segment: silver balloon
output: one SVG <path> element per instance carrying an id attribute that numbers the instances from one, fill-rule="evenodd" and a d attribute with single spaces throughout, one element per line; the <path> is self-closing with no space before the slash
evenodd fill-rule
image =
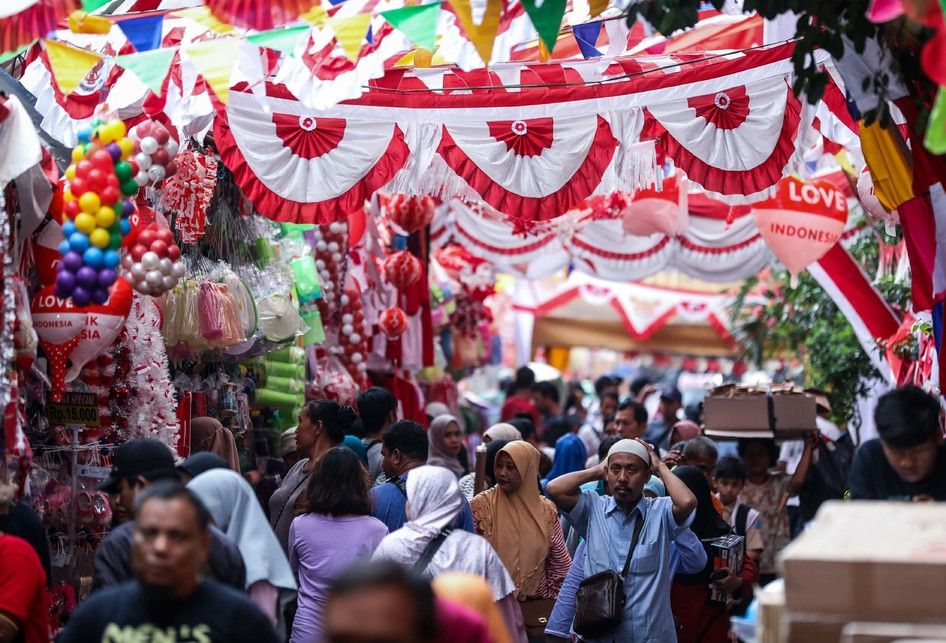
<path id="1" fill-rule="evenodd" d="M 162 285 L 164 276 L 157 270 L 149 270 L 145 277 L 145 281 L 153 291 L 157 291 Z"/>
<path id="2" fill-rule="evenodd" d="M 147 172 L 142 170 L 135 175 L 134 180 L 139 187 L 143 187 L 147 185 L 150 181 Z"/>
<path id="3" fill-rule="evenodd" d="M 147 295 L 151 295 L 151 289 L 147 282 L 143 279 L 134 283 L 135 290 L 142 294 Z"/>
<path id="4" fill-rule="evenodd" d="M 173 264 L 172 271 L 172 275 L 179 281 L 184 275 L 186 270 L 184 264 L 180 261 L 178 261 Z"/>
<path id="5" fill-rule="evenodd" d="M 148 136 L 140 140 L 140 151 L 146 154 L 151 155 L 155 153 L 159 147 L 159 145 L 156 139 L 150 136 Z"/>
<path id="6" fill-rule="evenodd" d="M 149 251 L 144 253 L 140 262 L 146 271 L 154 271 L 158 269 L 160 262 L 160 258 L 155 252 Z"/>
<path id="7" fill-rule="evenodd" d="M 173 276 L 173 263 L 170 259 L 165 257 L 160 259 L 159 264 L 159 269 L 163 275 L 168 276 Z"/>
<path id="8" fill-rule="evenodd" d="M 162 279 L 162 289 L 165 291 L 171 290 L 176 284 L 176 280 L 171 276 L 164 276 Z"/>
<path id="9" fill-rule="evenodd" d="M 177 154 L 179 150 L 179 146 L 177 142 L 173 138 L 169 138 L 168 142 L 164 146 L 170 156 L 173 157 Z"/>
<path id="10" fill-rule="evenodd" d="M 124 254 L 121 260 L 121 265 L 125 270 L 129 270 L 134 263 L 134 261 L 130 254 Z"/>
<path id="11" fill-rule="evenodd" d="M 157 165 L 152 165 L 147 171 L 148 178 L 155 182 L 160 181 L 164 179 L 166 174 L 165 167 Z"/>
<path id="12" fill-rule="evenodd" d="M 140 152 L 134 156 L 134 161 L 138 166 L 140 170 L 147 170 L 152 164 L 151 156 L 142 152 Z"/>
<path id="13" fill-rule="evenodd" d="M 144 279 L 147 272 L 143 265 L 139 262 L 135 262 L 129 270 L 132 280 L 136 282 Z"/>

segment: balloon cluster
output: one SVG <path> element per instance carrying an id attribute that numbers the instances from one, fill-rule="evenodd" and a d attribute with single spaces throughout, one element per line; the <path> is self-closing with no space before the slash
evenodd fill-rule
<path id="1" fill-rule="evenodd" d="M 185 274 L 185 267 L 180 260 L 181 251 L 174 241 L 171 230 L 156 223 L 152 223 L 138 234 L 134 244 L 122 260 L 123 275 L 140 294 L 158 296 L 173 288 Z"/>
<path id="2" fill-rule="evenodd" d="M 59 248 L 62 257 L 55 282 L 55 294 L 62 299 L 72 298 L 77 306 L 84 307 L 91 303 L 103 304 L 109 299 L 109 289 L 118 277 L 119 249 L 131 226 L 129 218 L 136 209 L 131 198 L 140 189 L 134 178 L 139 169 L 136 162 L 130 159 L 135 145 L 126 135 L 126 125 L 120 120 L 105 122 L 96 119 L 91 126 L 84 126 L 77 131 L 78 145 L 72 150 L 72 161 L 65 173 L 68 182 L 63 193 L 63 240 Z"/>
<path id="3" fill-rule="evenodd" d="M 178 151 L 178 144 L 164 125 L 156 121 L 148 120 L 140 123 L 131 130 L 130 135 L 134 143 L 134 159 L 139 169 L 134 178 L 137 185 L 144 186 L 153 183 L 157 183 L 173 175 L 178 171 L 174 158 Z"/>
<path id="4" fill-rule="evenodd" d="M 336 309 L 342 286 L 341 282 L 347 254 L 347 226 L 339 221 L 326 225 L 317 225 L 312 233 L 316 260 L 316 267 L 319 273 L 326 310 L 322 312 L 324 317 L 328 317 Z"/>

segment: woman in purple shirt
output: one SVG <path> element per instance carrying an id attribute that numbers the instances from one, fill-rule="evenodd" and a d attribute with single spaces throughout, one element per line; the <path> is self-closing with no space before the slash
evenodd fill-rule
<path id="1" fill-rule="evenodd" d="M 313 468 L 301 506 L 303 512 L 293 520 L 290 528 L 289 545 L 290 565 L 299 578 L 298 607 L 292 630 L 291 643 L 308 643 L 322 639 L 323 629 L 322 616 L 330 582 L 340 573 L 357 561 L 370 558 L 388 531 L 384 523 L 370 516 L 369 486 L 367 473 L 357 456 L 348 448 L 336 447 L 328 451 Z"/>

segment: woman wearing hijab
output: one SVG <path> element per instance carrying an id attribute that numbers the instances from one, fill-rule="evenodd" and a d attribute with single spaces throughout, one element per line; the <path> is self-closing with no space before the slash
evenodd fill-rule
<path id="1" fill-rule="evenodd" d="M 187 485 L 205 504 L 217 528 L 238 546 L 246 567 L 246 587 L 250 598 L 270 619 L 279 633 L 286 635 L 283 609 L 295 594 L 297 586 L 287 559 L 271 529 L 251 486 L 239 473 L 226 469 L 212 469 L 193 478 Z"/>
<path id="2" fill-rule="evenodd" d="M 501 613 L 493 599 L 490 585 L 481 577 L 465 572 L 447 572 L 434 579 L 431 584 L 437 597 L 463 605 L 475 611 L 483 618 L 493 643 L 513 643 L 510 633 Z"/>
<path id="3" fill-rule="evenodd" d="M 485 457 L 485 488 L 489 488 L 495 485 L 494 472 L 494 465 L 496 456 L 501 449 L 510 442 L 507 440 L 493 440 L 486 446 Z M 469 503 L 475 495 L 475 472 L 471 472 L 461 478 L 458 482 L 459 488 Z"/>
<path id="4" fill-rule="evenodd" d="M 225 460 L 230 469 L 240 472 L 239 456 L 237 451 L 235 439 L 231 431 L 224 427 L 217 419 L 209 417 L 198 417 L 191 420 L 191 453 L 208 452 L 215 453 Z"/>
<path id="5" fill-rule="evenodd" d="M 413 567 L 423 555 L 429 544 L 444 530 L 454 523 L 463 506 L 462 497 L 453 474 L 444 468 L 426 465 L 413 470 L 407 480 L 407 521 L 403 527 L 386 536 L 375 552 L 374 558 L 390 560 Z M 452 530 L 433 554 L 425 568 L 415 570 L 429 578 L 436 578 L 445 572 L 466 572 L 486 579 L 490 583 L 492 598 L 502 609 L 505 621 L 516 641 L 524 643 L 525 636 L 516 599 L 516 585 L 497 553 L 484 538 L 462 530 Z"/>
<path id="6" fill-rule="evenodd" d="M 356 416 L 351 408 L 329 400 L 317 400 L 308 402 L 299 414 L 296 430 L 297 449 L 302 457 L 287 473 L 280 486 L 272 495 L 269 501 L 269 511 L 270 521 L 278 539 L 284 550 L 288 553 L 289 529 L 296 514 L 297 504 L 309 479 L 310 474 L 317 461 L 329 450 L 343 443 L 345 435 L 349 433 Z"/>
<path id="7" fill-rule="evenodd" d="M 516 588 L 526 625 L 530 627 L 530 639 L 544 640 L 544 625 L 540 625 L 540 619 L 548 616 L 571 562 L 564 540 L 555 505 L 540 494 L 538 475 L 539 453 L 533 446 L 523 441 L 512 441 L 499 451 L 494 466 L 496 486 L 476 496 L 471 503 L 476 531 L 490 542 L 511 574 Z"/>
<path id="8" fill-rule="evenodd" d="M 569 433 L 556 440 L 555 451 L 552 469 L 542 481 L 543 490 L 548 482 L 560 476 L 576 471 L 584 470 L 588 457 L 586 449 L 581 439 L 575 433 Z"/>
<path id="9" fill-rule="evenodd" d="M 522 440 L 522 435 L 519 430 L 510 424 L 506 423 L 500 423 L 494 425 L 484 432 L 483 437 L 483 443 L 486 444 L 494 440 L 508 440 L 506 441 Z"/>
<path id="10" fill-rule="evenodd" d="M 182 481 L 186 484 L 192 479 L 205 472 L 214 469 L 229 469 L 228 462 L 215 453 L 207 452 L 201 452 L 190 456 L 176 467 L 181 475 Z"/>
<path id="11" fill-rule="evenodd" d="M 387 533 L 387 526 L 372 516 L 368 492 L 369 487 L 367 469 L 361 465 L 358 456 L 348 448 L 338 447 L 328 450 L 315 465 L 309 478 L 305 497 L 300 514 L 292 521 L 289 538 L 289 552 L 291 568 L 298 574 L 300 587 L 297 610 L 293 624 L 291 643 L 320 641 L 323 634 L 323 613 L 330 583 L 340 573 L 357 561 L 370 558 L 378 545 Z"/>
<path id="12" fill-rule="evenodd" d="M 677 633 L 679 643 L 728 643 L 730 623 L 726 604 L 710 601 L 711 574 L 713 570 L 713 558 L 709 555 L 705 568 L 695 574 L 676 574 L 671 590 L 671 609 L 680 626 Z M 716 511 L 713 504 L 709 484 L 703 472 L 692 466 L 685 465 L 675 468 L 673 472 L 690 490 L 696 497 L 698 503 L 690 530 L 707 546 L 711 540 L 731 533 L 731 528 Z"/>
<path id="13" fill-rule="evenodd" d="M 439 466 L 450 470 L 458 479 L 467 473 L 466 469 L 459 459 L 461 453 L 463 449 L 463 437 L 459 423 L 453 415 L 440 415 L 433 420 L 428 431 L 430 445 L 427 465 Z"/>

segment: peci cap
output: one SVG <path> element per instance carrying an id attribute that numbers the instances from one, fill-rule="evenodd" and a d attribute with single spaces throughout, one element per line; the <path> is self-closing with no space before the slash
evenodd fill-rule
<path id="1" fill-rule="evenodd" d="M 173 454 L 165 444 L 153 438 L 140 438 L 128 442 L 116 448 L 113 454 L 113 464 L 109 477 L 99 485 L 99 490 L 112 491 L 122 478 L 138 476 L 142 476 L 149 480 L 154 480 L 178 477 Z"/>
<path id="2" fill-rule="evenodd" d="M 637 440 L 625 438 L 618 441 L 609 449 L 606 461 L 609 461 L 611 456 L 620 453 L 627 453 L 638 457 L 649 467 L 651 464 L 650 456 L 646 447 Z"/>

